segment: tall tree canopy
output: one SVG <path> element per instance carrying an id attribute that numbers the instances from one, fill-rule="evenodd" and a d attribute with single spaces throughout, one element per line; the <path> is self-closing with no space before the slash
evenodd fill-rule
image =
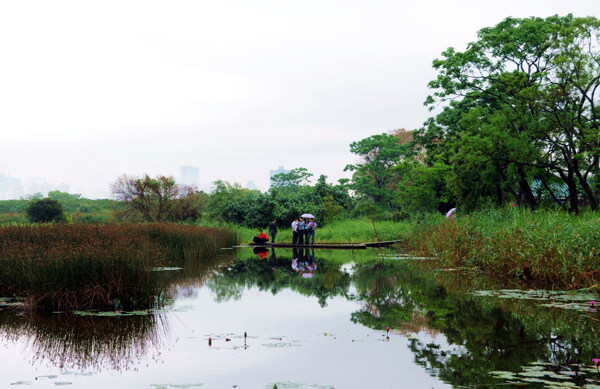
<path id="1" fill-rule="evenodd" d="M 443 106 L 442 111 L 419 132 L 418 140 L 427 150 L 428 158 L 440 158 L 453 167 L 454 176 L 452 187 L 459 201 L 472 206 L 485 196 L 501 204 L 510 196 L 523 205 L 535 208 L 541 198 L 530 186 L 534 178 L 543 181 L 545 189 L 550 190 L 548 183 L 559 180 L 568 187 L 571 211 L 578 211 L 580 196 L 584 197 L 593 209 L 597 209 L 600 184 L 596 178 L 599 172 L 599 123 L 598 88 L 600 84 L 600 21 L 594 17 L 578 18 L 568 15 L 525 19 L 507 18 L 496 26 L 479 30 L 477 41 L 469 44 L 463 53 L 449 47 L 433 64 L 439 75 L 428 85 L 435 90 L 425 103 L 433 108 Z"/>
<path id="2" fill-rule="evenodd" d="M 344 170 L 353 172 L 351 187 L 358 194 L 365 197 L 368 201 L 373 203 L 380 208 L 390 210 L 394 209 L 394 200 L 399 179 L 398 171 L 394 169 L 404 158 L 413 154 L 408 140 L 392 134 L 382 133 L 354 142 L 350 146 L 350 151 L 361 158 L 360 162 L 346 166 Z M 406 131 L 400 129 L 397 133 L 405 135 Z"/>

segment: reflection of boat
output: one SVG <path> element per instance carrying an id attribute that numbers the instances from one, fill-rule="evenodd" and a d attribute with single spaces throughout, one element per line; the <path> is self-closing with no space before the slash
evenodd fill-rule
<path id="1" fill-rule="evenodd" d="M 251 247 L 272 247 L 289 248 L 293 248 L 338 249 L 365 249 L 368 247 L 385 247 L 401 242 L 398 240 L 393 241 L 376 242 L 366 243 L 322 243 L 308 244 L 276 243 L 253 244 L 238 246 L 233 246 L 238 248 Z"/>

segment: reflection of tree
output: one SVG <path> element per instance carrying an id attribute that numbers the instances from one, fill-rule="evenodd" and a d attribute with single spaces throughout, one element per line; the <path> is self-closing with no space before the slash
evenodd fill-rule
<path id="1" fill-rule="evenodd" d="M 11 312 L 0 312 L 0 335 L 9 341 L 19 341 L 26 338 L 25 346 L 32 351 L 34 361 L 48 361 L 62 369 L 93 369 L 99 371 L 105 368 L 120 370 L 127 370 L 135 367 L 144 356 L 158 351 L 159 347 L 167 339 L 169 326 L 163 315 L 157 314 L 116 318 L 108 317 L 80 317 L 69 314 L 56 314 L 49 317 L 15 315 Z"/>
<path id="2" fill-rule="evenodd" d="M 357 299 L 364 302 L 364 306 L 362 310 L 352 314 L 351 320 L 374 329 L 383 329 L 388 326 L 395 328 L 399 327 L 403 324 L 410 322 L 413 315 L 419 309 L 410 292 L 404 285 L 404 279 L 413 275 L 410 273 L 400 272 L 394 267 L 377 262 L 358 266 L 354 274 L 353 279 L 358 294 Z"/>
<path id="3" fill-rule="evenodd" d="M 174 297 L 183 294 L 184 296 L 189 294 L 194 287 L 208 283 L 217 269 L 226 265 L 233 261 L 233 256 L 230 251 L 220 250 L 216 247 L 208 248 L 204 247 L 203 250 L 192 256 L 188 256 L 176 258 L 172 258 L 168 266 L 180 267 L 182 270 L 163 272 L 165 277 L 168 277 L 170 286 L 170 294 Z"/>
<path id="4" fill-rule="evenodd" d="M 47 360 L 60 368 L 89 369 L 100 370 L 104 368 L 123 370 L 134 368 L 144 356 L 154 353 L 158 354 L 164 342 L 168 341 L 169 327 L 164 315 L 157 312 L 142 316 L 111 317 L 95 316 L 75 316 L 69 313 L 41 316 L 30 314 L 25 316 L 6 311 L 0 311 L 0 337 L 14 342 L 27 339 L 26 344 L 34 356 L 33 362 Z M 182 240 L 180 245 L 167 255 L 169 259 L 165 266 L 182 268 L 175 271 L 157 271 L 152 274 L 162 285 L 169 286 L 170 296 L 190 295 L 196 290 L 195 286 L 206 283 L 216 268 L 231 261 L 232 254 L 219 250 L 220 240 L 208 240 L 198 245 L 191 245 Z M 171 301 L 163 295 L 161 301 Z"/>
<path id="5" fill-rule="evenodd" d="M 235 262 L 221 268 L 219 274 L 211 279 L 207 284 L 215 296 L 216 301 L 226 301 L 230 299 L 239 299 L 246 288 L 255 287 L 262 291 L 270 291 L 273 295 L 287 288 L 294 290 L 303 295 L 317 297 L 320 306 L 326 306 L 328 298 L 336 296 L 346 296 L 350 283 L 349 275 L 339 270 L 339 266 L 316 259 L 318 269 L 313 278 L 305 279 L 291 269 L 292 259 L 273 254 L 266 260 L 260 260 L 253 257 Z"/>
<path id="6" fill-rule="evenodd" d="M 419 331 L 426 327 L 429 334 L 443 333 L 449 345 L 437 341 L 435 337 L 429 342 L 413 339 L 409 347 L 415 355 L 415 361 L 426 368 L 429 372 L 456 386 L 498 383 L 490 376 L 489 371 L 499 370 L 520 371 L 522 367 L 534 361 L 543 361 L 562 366 L 573 363 L 589 363 L 594 357 L 600 330 L 591 320 L 585 320 L 579 315 L 568 312 L 558 312 L 542 307 L 520 302 L 509 304 L 505 301 L 488 300 L 471 296 L 459 289 L 456 293 L 447 290 L 457 285 L 441 284 L 432 274 L 405 263 L 386 261 L 385 263 L 363 264 L 356 267 L 353 278 L 358 295 L 357 300 L 365 302 L 364 309 L 352 314 L 352 320 L 372 328 L 381 330 L 388 326 L 403 332 L 412 327 Z"/>

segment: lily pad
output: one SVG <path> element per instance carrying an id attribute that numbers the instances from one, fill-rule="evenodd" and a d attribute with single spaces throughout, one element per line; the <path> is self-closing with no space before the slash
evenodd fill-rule
<path id="1" fill-rule="evenodd" d="M 508 371 L 493 371 L 489 373 L 493 375 L 497 378 L 502 379 L 513 379 L 517 378 L 516 373 L 515 373 Z"/>
<path id="2" fill-rule="evenodd" d="M 534 290 L 526 290 L 505 289 L 501 290 L 486 290 L 471 292 L 472 295 L 484 297 L 493 297 L 505 299 L 515 299 L 541 301 L 546 301 L 542 306 L 556 308 L 583 311 L 588 311 L 591 306 L 588 302 L 596 300 L 597 296 L 591 293 L 562 291 Z"/>
<path id="3" fill-rule="evenodd" d="M 136 316 L 144 316 L 149 314 L 152 312 L 149 310 L 140 310 L 138 311 L 72 311 L 73 314 L 81 316 L 91 316 L 112 317 Z"/>
<path id="4" fill-rule="evenodd" d="M 292 347 L 297 347 L 301 345 L 297 344 L 296 344 L 284 342 L 279 342 L 275 343 L 270 343 L 262 344 L 262 346 L 267 347 L 275 348 Z"/>
<path id="5" fill-rule="evenodd" d="M 519 376 L 528 377 L 543 377 L 548 375 L 548 372 L 535 370 L 530 370 L 532 371 L 527 371 L 518 373 Z"/>
<path id="6" fill-rule="evenodd" d="M 25 299 L 21 298 L 7 297 L 0 297 L 0 307 L 12 307 L 21 306 L 25 305 Z"/>
<path id="7" fill-rule="evenodd" d="M 183 270 L 183 268 L 177 267 L 155 267 L 148 269 L 151 271 L 172 271 Z"/>
<path id="8" fill-rule="evenodd" d="M 279 389 L 295 389 L 303 388 L 326 389 L 330 389 L 334 386 L 330 385 L 309 384 L 297 382 L 291 382 L 278 382 L 265 385 L 265 389 L 271 389 L 275 387 L 275 386 Z"/>

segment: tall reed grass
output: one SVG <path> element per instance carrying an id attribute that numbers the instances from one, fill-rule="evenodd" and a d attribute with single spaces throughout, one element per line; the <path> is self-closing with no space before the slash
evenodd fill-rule
<path id="1" fill-rule="evenodd" d="M 600 281 L 600 228 L 600 215 L 592 212 L 580 215 L 574 215 L 558 211 L 531 211 L 514 208 L 507 209 L 494 209 L 476 212 L 469 215 L 446 220 L 441 216 L 431 217 L 417 230 L 410 240 L 410 245 L 413 249 L 429 255 L 435 256 L 450 266 L 479 268 L 494 277 L 515 277 L 529 282 L 558 287 L 577 288 L 590 286 Z"/>
<path id="2" fill-rule="evenodd" d="M 164 276 L 148 269 L 163 266 L 174 258 L 199 260 L 204 256 L 216 255 L 217 248 L 235 243 L 235 235 L 227 230 L 170 224 L 77 225 L 56 225 L 29 225 L 0 228 L 0 296 L 26 296 L 29 308 L 42 310 L 103 309 L 137 309 L 155 306 L 165 287 Z"/>

